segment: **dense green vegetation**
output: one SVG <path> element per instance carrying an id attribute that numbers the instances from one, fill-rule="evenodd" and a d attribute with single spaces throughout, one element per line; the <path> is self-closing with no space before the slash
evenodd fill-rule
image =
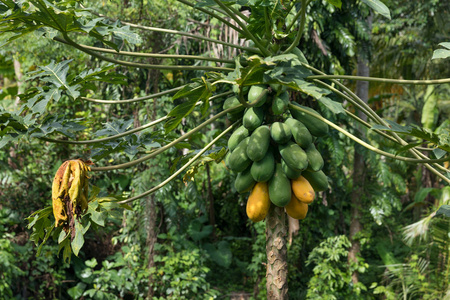
<path id="1" fill-rule="evenodd" d="M 408 150 L 421 152 L 423 159 L 445 159 L 450 151 L 450 84 L 416 85 L 399 82 L 371 82 L 367 91 L 369 107 L 388 123 L 378 124 L 369 116 L 370 129 L 359 125 L 349 113 L 358 114 L 363 108 L 336 92 L 323 96 L 321 88 L 341 89 L 335 82 L 315 76 L 305 87 L 303 78 L 312 75 L 294 55 L 271 60 L 293 44 L 309 65 L 332 75 L 356 74 L 361 60 L 367 61 L 372 76 L 413 80 L 438 80 L 450 77 L 446 50 L 450 36 L 444 25 L 449 13 L 445 1 L 385 1 L 390 10 L 372 6 L 380 1 L 301 1 L 284 3 L 276 1 L 196 1 L 196 8 L 186 1 L 82 1 L 25 1 L 18 3 L 6 0 L 0 2 L 0 158 L 0 296 L 10 299 L 266 299 L 266 222 L 253 223 L 246 215 L 247 193 L 236 192 L 235 175 L 224 164 L 228 133 L 177 176 L 177 171 L 234 123 L 235 115 L 224 115 L 153 158 L 137 165 L 131 162 L 154 153 L 226 109 L 224 103 L 238 83 L 252 85 L 263 82 L 263 71 L 289 88 L 290 100 L 315 109 L 339 128 L 381 150 L 383 155 L 365 148 L 334 128 L 314 142 L 324 160 L 323 172 L 329 177 L 329 189 L 317 194 L 304 221 L 289 221 L 287 241 L 288 291 L 290 299 L 444 299 L 449 296 L 450 245 L 449 234 L 450 177 L 448 160 L 431 169 L 422 164 L 394 159 L 408 156 Z M 90 182 L 90 211 L 78 222 L 75 243 L 58 228 L 50 233 L 53 217 L 38 219 L 31 214 L 51 205 L 53 177 L 63 161 L 79 158 L 94 161 Z M 67 28 L 52 27 L 53 22 L 34 14 L 31 20 L 19 14 L 29 5 L 53 10 Z M 237 16 L 251 8 L 251 16 L 241 15 L 249 32 L 232 30 L 236 23 L 211 17 L 202 10 L 220 15 L 226 9 L 234 9 Z M 115 136 L 155 120 L 162 121 L 137 133 L 91 143 L 70 143 Z M 173 56 L 115 56 L 100 51 L 105 48 L 138 53 L 168 54 Z M 129 199 L 145 193 L 175 174 L 175 179 L 153 192 L 128 203 Z M 164 28 L 204 37 L 200 39 L 156 29 Z M 355 193 L 360 227 L 354 233 Z M 392 137 L 398 131 L 409 146 L 403 147 Z M 355 91 L 355 80 L 343 78 L 341 82 Z M 358 154 L 363 158 L 362 169 L 354 169 Z M 84 53 L 76 45 L 96 47 Z M 145 65 L 166 66 L 162 71 Z M 104 61 L 105 56 L 121 61 Z M 298 81 L 299 71 L 307 74 Z M 226 45 L 240 43 L 237 49 Z M 349 253 L 356 253 L 356 259 L 350 259 Z M 107 167 L 124 164 L 126 168 Z M 351 252 L 356 243 L 360 250 Z M 278 69 L 269 69 L 272 62 Z M 354 174 L 361 174 L 357 183 Z"/>

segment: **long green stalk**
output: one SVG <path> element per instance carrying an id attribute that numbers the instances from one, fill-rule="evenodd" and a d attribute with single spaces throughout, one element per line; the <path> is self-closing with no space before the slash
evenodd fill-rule
<path id="1" fill-rule="evenodd" d="M 121 65 L 129 67 L 133 67 L 147 69 L 173 70 L 187 70 L 185 71 L 193 70 L 216 71 L 232 71 L 235 69 L 222 67 L 202 66 L 190 66 L 182 65 L 184 66 L 163 65 L 145 64 L 139 63 L 135 63 L 119 60 L 113 59 L 97 53 L 93 51 L 86 49 L 80 45 L 70 39 L 67 34 L 64 34 L 64 37 L 68 44 L 92 56 L 102 60 Z"/>
<path id="2" fill-rule="evenodd" d="M 187 85 L 184 85 L 179 87 L 161 92 L 145 96 L 137 98 L 120 100 L 109 100 L 97 99 L 85 97 L 79 97 L 83 100 L 84 100 L 96 103 L 109 104 L 118 104 L 129 103 L 146 100 L 158 97 L 176 92 L 180 90 L 186 86 Z"/>
<path id="3" fill-rule="evenodd" d="M 215 39 L 186 32 L 179 31 L 159 28 L 152 27 L 134 24 L 133 23 L 123 22 L 124 24 L 129 26 L 132 27 L 150 31 L 159 32 L 178 35 L 190 37 L 191 38 L 205 41 L 218 44 L 247 51 L 255 52 L 259 52 L 259 49 L 252 47 L 247 47 L 222 41 Z"/>
<path id="4" fill-rule="evenodd" d="M 324 118 L 319 115 L 292 104 L 289 104 L 289 108 L 300 111 L 316 118 L 342 133 L 354 141 L 372 151 L 387 157 L 407 162 L 418 163 L 436 163 L 448 161 L 450 160 L 450 156 L 444 158 L 438 159 L 416 159 L 407 157 L 399 156 L 383 151 L 361 140 L 350 133 Z"/>
<path id="5" fill-rule="evenodd" d="M 158 124 L 168 119 L 170 117 L 166 116 L 151 122 L 147 124 L 130 130 L 116 135 L 99 139 L 80 141 L 60 140 L 43 137 L 39 139 L 41 139 L 49 142 L 67 144 L 91 144 L 95 143 L 104 142 L 125 136 L 129 135 L 133 133 L 138 132 Z M 214 96 L 209 98 L 208 101 L 214 100 L 230 94 L 235 93 L 232 91 L 228 91 L 230 92 L 225 92 Z M 202 104 L 204 102 L 199 101 L 196 105 Z"/>
<path id="6" fill-rule="evenodd" d="M 377 122 L 377 118 L 372 114 L 375 113 L 371 110 L 368 110 L 364 107 L 362 106 L 356 101 L 351 97 L 343 93 L 337 89 L 330 85 L 322 81 L 315 79 L 313 81 L 325 87 L 339 96 L 350 102 L 353 105 L 362 112 L 369 118 Z"/>
<path id="7" fill-rule="evenodd" d="M 450 78 L 431 80 L 407 80 L 395 79 L 385 78 L 367 77 L 361 76 L 339 75 L 316 75 L 312 76 L 306 77 L 306 79 L 342 79 L 362 81 L 377 82 L 387 83 L 400 84 L 428 85 L 450 83 Z"/>
<path id="8" fill-rule="evenodd" d="M 368 116 L 372 116 L 376 123 L 386 126 L 389 126 L 384 120 L 373 111 L 370 107 L 348 88 L 339 81 L 334 79 L 329 80 L 334 83 L 341 88 L 347 93 L 357 102 L 362 106 L 370 113 Z M 442 174 L 436 170 L 429 163 L 424 163 L 425 167 L 433 173 L 447 181 L 447 177 L 444 178 Z M 415 148 L 407 150 L 411 153 L 417 158 L 422 157 L 422 158 L 427 157 L 421 153 Z M 302 65 L 316 73 L 322 75 L 327 75 L 321 71 L 316 69 L 308 64 L 302 63 Z M 399 143 L 403 145 L 409 144 L 401 138 L 397 133 L 393 132 L 392 135 Z M 443 167 L 437 164 L 436 164 L 432 164 L 441 169 Z M 367 77 L 362 77 L 365 78 Z M 316 80 L 318 79 L 313 79 Z"/>
<path id="9" fill-rule="evenodd" d="M 247 27 L 239 18 L 235 16 L 229 8 L 219 0 L 214 0 L 214 2 L 220 6 L 241 28 L 243 32 L 241 33 L 243 34 L 249 39 L 253 41 L 257 47 L 258 48 L 259 48 L 262 54 L 266 56 L 270 56 L 271 54 L 261 43 L 259 39 L 258 39 L 249 31 Z"/>
<path id="10" fill-rule="evenodd" d="M 201 7 L 196 6 L 193 4 L 185 0 L 177 0 L 177 1 L 189 6 L 190 6 L 193 8 L 201 11 L 212 17 L 213 17 L 232 28 L 238 32 L 244 34 L 244 31 L 240 28 L 234 25 L 227 20 L 208 10 Z"/>
<path id="11" fill-rule="evenodd" d="M 150 154 L 136 160 L 126 163 L 111 166 L 103 167 L 91 167 L 91 171 L 106 171 L 111 170 L 128 168 L 136 165 L 142 162 L 150 159 L 161 153 L 187 138 L 196 133 L 209 124 L 228 113 L 233 111 L 242 106 L 241 104 L 223 111 L 214 116 L 180 137 L 168 144 L 158 149 L 154 152 Z"/>
<path id="12" fill-rule="evenodd" d="M 80 141 L 59 140 L 43 137 L 39 139 L 41 139 L 49 142 L 67 144 L 76 144 L 80 145 L 85 144 L 90 144 L 104 142 L 125 136 L 138 132 L 158 124 L 168 119 L 170 117 L 166 116 L 159 119 L 139 127 L 126 131 L 122 133 L 107 137 L 103 138 L 90 140 Z"/>
<path id="13" fill-rule="evenodd" d="M 230 63 L 235 64 L 234 60 L 230 60 L 218 58 L 201 56 L 187 55 L 168 54 L 148 53 L 143 53 L 123 51 L 117 51 L 113 49 L 109 49 L 97 47 L 87 46 L 88 45 L 79 44 L 82 48 L 90 50 L 100 52 L 113 54 L 118 55 L 131 56 L 149 58 L 173 59 L 183 59 L 202 60 L 216 62 L 226 63 Z M 56 37 L 53 39 L 62 43 L 68 44 L 66 40 Z"/>
<path id="14" fill-rule="evenodd" d="M 156 186 L 149 190 L 141 194 L 131 198 L 124 200 L 118 202 L 118 203 L 123 204 L 131 202 L 141 198 L 150 194 L 156 191 L 177 177 L 182 172 L 194 162 L 219 140 L 220 139 L 234 128 L 238 122 L 236 122 L 221 133 L 208 144 L 192 158 L 182 167 L 173 174 L 170 176 L 165 180 Z"/>
<path id="15" fill-rule="evenodd" d="M 292 44 L 283 52 L 284 54 L 289 53 L 299 44 L 301 37 L 303 34 L 304 29 L 306 21 L 306 14 L 307 0 L 302 0 L 301 12 L 302 18 L 300 23 L 300 27 L 294 40 Z"/>

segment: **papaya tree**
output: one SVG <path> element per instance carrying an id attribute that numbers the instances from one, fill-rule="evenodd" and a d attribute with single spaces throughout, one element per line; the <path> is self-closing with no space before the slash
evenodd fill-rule
<path id="1" fill-rule="evenodd" d="M 0 147 L 28 138 L 37 138 L 45 142 L 72 145 L 93 145 L 85 159 L 72 159 L 64 162 L 55 175 L 52 188 L 52 205 L 32 214 L 28 219 L 33 232 L 31 239 L 41 246 L 50 238 L 57 240 L 65 260 L 78 254 L 84 242 L 83 236 L 92 223 L 102 225 L 105 217 L 113 208 L 126 208 L 129 203 L 152 194 L 185 173 L 194 174 L 203 162 L 224 162 L 228 169 L 236 174 L 235 187 L 239 193 L 248 194 L 247 215 L 254 222 L 266 221 L 267 293 L 268 299 L 287 299 L 287 218 L 303 219 L 307 216 L 308 206 L 320 192 L 328 189 L 329 179 L 322 169 L 324 161 L 316 146 L 333 130 L 387 159 L 423 164 L 444 184 L 450 184 L 449 172 L 442 164 L 450 160 L 450 141 L 448 132 L 434 133 L 420 127 L 404 126 L 382 118 L 343 82 L 357 81 L 412 85 L 437 85 L 450 83 L 450 79 L 408 80 L 329 74 L 311 64 L 301 49 L 314 2 L 310 0 L 281 2 L 268 0 L 252 1 L 196 1 L 178 0 L 179 5 L 185 5 L 211 22 L 219 22 L 237 34 L 237 39 L 224 41 L 218 33 L 207 36 L 167 28 L 151 27 L 110 18 L 84 6 L 81 1 L 65 1 L 33 0 L 20 2 L 0 0 L 2 39 L 7 43 L 30 33 L 52 40 L 56 44 L 74 48 L 99 62 L 99 67 L 76 74 L 70 74 L 70 65 L 76 63 L 69 59 L 40 66 L 26 76 L 37 84 L 19 96 L 23 105 L 18 112 L 0 110 Z M 230 125 L 216 134 L 202 148 L 179 159 L 173 174 L 150 189 L 138 195 L 98 197 L 100 188 L 91 186 L 90 173 L 130 168 L 149 161 L 165 151 L 184 144 L 186 140 L 225 119 Z M 177 105 L 167 115 L 131 129 L 122 119 L 108 123 L 106 128 L 96 131 L 81 125 L 81 120 L 55 119 L 47 115 L 47 108 L 54 102 L 67 99 L 73 103 L 88 102 L 92 105 L 117 104 L 151 101 L 157 106 L 159 97 L 168 95 Z M 122 75 L 115 71 L 128 69 L 169 71 L 172 77 L 187 72 L 196 77 L 186 84 L 159 92 L 129 99 L 99 99 L 94 96 L 101 85 L 124 84 Z M 235 53 L 232 58 L 210 55 L 196 55 L 152 53 L 137 46 L 141 43 L 140 30 L 167 36 L 178 36 L 220 46 L 222 53 Z M 324 116 L 331 114 L 340 116 L 397 144 L 397 154 L 377 148 L 369 139 L 363 140 Z M 389 9 L 379 0 L 363 1 L 376 12 L 390 19 Z M 132 159 L 124 163 L 110 164 L 102 158 L 125 153 Z M 183 119 L 196 116 L 199 124 L 193 128 L 185 128 Z M 328 0 L 321 3 L 339 9 L 342 5 L 341 0 Z M 165 132 L 148 132 L 151 127 L 163 123 Z M 227 147 L 216 146 L 228 137 Z M 220 112 L 212 114 L 218 107 Z"/>

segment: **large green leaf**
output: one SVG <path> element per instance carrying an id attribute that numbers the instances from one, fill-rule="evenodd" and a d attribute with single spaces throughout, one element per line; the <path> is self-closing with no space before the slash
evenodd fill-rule
<path id="1" fill-rule="evenodd" d="M 391 18 L 390 12 L 388 7 L 382 2 L 379 0 L 362 0 L 362 2 L 363 2 L 382 15 L 390 20 Z"/>

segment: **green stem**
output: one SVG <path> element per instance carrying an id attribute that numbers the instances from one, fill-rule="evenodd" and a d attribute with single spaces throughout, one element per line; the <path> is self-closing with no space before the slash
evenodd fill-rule
<path id="1" fill-rule="evenodd" d="M 233 111 L 242 106 L 241 104 L 223 111 L 206 121 L 182 136 L 168 144 L 158 149 L 154 152 L 150 154 L 136 160 L 126 163 L 116 165 L 112 166 L 102 167 L 91 167 L 91 171 L 106 171 L 111 170 L 128 168 L 138 164 L 142 162 L 152 158 L 168 149 L 199 131 L 203 128 L 217 119 L 223 116 L 232 111 Z"/>
<path id="2" fill-rule="evenodd" d="M 197 35 L 190 33 L 179 31 L 158 28 L 139 25 L 131 23 L 124 22 L 122 23 L 131 27 L 157 32 L 161 32 L 166 33 L 180 35 L 185 36 L 196 39 L 202 40 L 213 43 L 225 45 L 226 46 L 235 48 L 240 49 L 246 51 L 259 52 L 259 49 L 252 47 L 247 47 L 222 41 L 215 39 Z"/>
<path id="3" fill-rule="evenodd" d="M 243 32 L 242 32 L 248 39 L 252 40 L 259 49 L 264 56 L 270 56 L 271 54 L 261 43 L 259 39 L 258 39 L 250 32 L 246 26 L 239 18 L 235 16 L 231 10 L 224 4 L 219 0 L 214 0 L 228 15 L 231 18 L 240 26 Z"/>
<path id="4" fill-rule="evenodd" d="M 405 144 L 393 137 L 381 131 L 376 129 L 372 129 L 372 125 L 368 123 L 350 112 L 346 110 L 346 114 L 348 115 L 356 121 L 360 123 L 366 127 L 383 136 L 386 138 L 390 139 L 390 140 L 403 146 L 405 146 L 408 144 Z M 422 147 L 413 147 L 412 150 L 417 150 L 415 153 L 419 155 L 421 157 L 427 160 L 427 156 L 418 151 L 433 151 L 434 149 Z M 436 163 L 432 165 L 445 172 L 449 171 L 446 168 Z"/>
<path id="5" fill-rule="evenodd" d="M 240 33 L 244 34 L 243 30 L 234 25 L 225 19 L 210 11 L 201 7 L 198 7 L 191 3 L 185 0 L 177 0 L 177 1 L 189 6 L 190 6 L 195 9 L 199 10 L 219 20 L 223 23 L 227 25 L 235 30 Z M 229 13 L 227 12 L 226 12 L 227 14 Z"/>
<path id="6" fill-rule="evenodd" d="M 380 117 L 363 101 L 347 87 L 335 79 L 329 80 L 334 83 L 341 88 L 347 93 L 357 102 L 369 112 L 373 117 L 376 123 L 386 126 L 390 126 Z M 424 165 L 428 170 L 450 184 L 450 180 L 434 168 L 430 164 L 426 163 Z M 302 65 L 314 72 L 321 75 L 327 75 L 321 71 L 316 69 L 308 64 L 302 63 Z M 413 154 L 416 158 L 423 157 L 421 158 L 427 157 L 421 153 L 416 149 L 409 149 L 408 151 Z M 407 145 L 408 143 L 402 139 L 399 135 L 394 132 L 393 131 L 392 135 L 399 143 L 403 145 Z M 442 169 L 442 165 L 434 164 L 433 165 L 441 169 Z"/>
<path id="7" fill-rule="evenodd" d="M 294 26 L 298 19 L 303 13 L 303 11 L 301 8 L 294 17 L 291 23 L 287 26 L 285 31 L 286 33 L 290 32 L 291 28 Z"/>
<path id="8" fill-rule="evenodd" d="M 230 63 L 235 64 L 234 60 L 230 60 L 210 57 L 201 56 L 187 55 L 166 54 L 148 53 L 142 53 L 123 51 L 117 51 L 113 49 L 109 49 L 89 46 L 81 44 L 79 44 L 82 48 L 94 51 L 119 55 L 129 56 L 142 57 L 158 58 L 165 59 L 186 59 L 201 60 L 217 62 L 226 63 Z M 68 44 L 66 40 L 56 37 L 53 39 L 62 43 Z"/>
<path id="9" fill-rule="evenodd" d="M 293 43 L 282 53 L 284 54 L 289 53 L 299 44 L 301 37 L 303 34 L 304 29 L 306 21 L 306 10 L 307 4 L 308 4 L 306 0 L 302 0 L 302 5 L 301 9 L 302 17 L 299 30 L 298 31 Z"/>
<path id="10" fill-rule="evenodd" d="M 102 60 L 121 65 L 131 67 L 141 68 L 148 69 L 173 70 L 187 70 L 185 71 L 193 70 L 216 71 L 232 71 L 235 69 L 221 67 L 201 66 L 181 66 L 159 65 L 147 64 L 137 63 L 133 63 L 125 61 L 113 59 L 102 55 L 87 49 L 78 44 L 70 39 L 67 34 L 64 34 L 64 37 L 68 44 L 92 56 Z"/>
<path id="11" fill-rule="evenodd" d="M 265 36 L 268 41 L 268 45 L 270 45 L 272 38 L 271 21 L 268 12 L 268 8 L 266 7 L 264 7 L 265 26 Z"/>
<path id="12" fill-rule="evenodd" d="M 352 104 L 358 109 L 362 112 L 368 117 L 376 122 L 377 122 L 377 118 L 372 114 L 376 114 L 372 110 L 368 110 L 359 103 L 352 98 L 330 85 L 329 85 L 322 81 L 315 79 L 313 81 L 325 87 L 336 94 L 350 102 Z"/>
<path id="13" fill-rule="evenodd" d="M 156 186 L 149 190 L 141 194 L 131 198 L 121 201 L 117 202 L 120 204 L 123 204 L 131 202 L 146 196 L 156 191 L 174 179 L 189 166 L 194 162 L 219 140 L 220 139 L 234 128 L 238 122 L 236 122 L 231 126 L 226 129 L 215 138 L 208 144 L 199 152 L 177 171 L 162 182 Z"/>
<path id="14" fill-rule="evenodd" d="M 229 8 L 232 12 L 238 16 L 246 22 L 248 23 L 249 21 L 249 17 L 248 17 L 243 14 L 237 9 L 232 6 L 229 7 Z"/>
<path id="15" fill-rule="evenodd" d="M 163 92 L 157 93 L 142 97 L 132 99 L 116 100 L 108 100 L 96 99 L 84 97 L 79 97 L 83 100 L 84 100 L 96 103 L 109 104 L 118 104 L 129 103 L 146 100 L 158 97 L 178 91 L 185 87 L 187 85 L 184 85 L 173 89 L 167 90 Z"/>
<path id="16" fill-rule="evenodd" d="M 306 79 L 344 79 L 361 81 L 378 82 L 398 84 L 404 84 L 425 85 L 442 84 L 446 83 L 450 83 L 450 78 L 431 80 L 408 80 L 394 79 L 384 78 L 368 77 L 360 76 L 338 75 L 317 75 L 313 76 L 306 77 Z"/>
<path id="17" fill-rule="evenodd" d="M 104 142 L 125 136 L 138 132 L 158 124 L 168 119 L 170 117 L 166 116 L 159 119 L 142 126 L 138 127 L 122 133 L 115 135 L 99 139 L 90 140 L 82 141 L 73 141 L 59 140 L 43 137 L 39 139 L 41 139 L 50 142 L 66 144 L 91 144 L 95 143 Z"/>
<path id="18" fill-rule="evenodd" d="M 132 134 L 133 133 L 144 130 L 145 129 L 151 127 L 164 121 L 168 119 L 168 115 L 159 119 L 142 126 L 133 129 L 119 134 L 104 138 L 91 140 L 81 141 L 77 141 L 59 140 L 48 138 L 43 137 L 39 139 L 41 139 L 50 142 L 66 144 L 90 144 L 108 141 L 111 140 Z M 214 96 L 209 98 L 208 101 L 214 100 L 230 94 L 235 93 L 232 91 L 228 91 L 230 92 L 225 92 Z M 204 102 L 199 101 L 196 105 L 196 106 L 201 104 Z"/>
<path id="19" fill-rule="evenodd" d="M 327 124 L 331 127 L 337 130 L 356 142 L 370 150 L 379 154 L 390 158 L 408 162 L 417 163 L 437 163 L 446 161 L 450 161 L 450 156 L 445 158 L 439 159 L 415 159 L 407 157 L 399 156 L 383 151 L 361 140 L 350 133 L 343 129 L 326 119 L 315 113 L 306 110 L 293 104 L 289 104 L 289 108 L 297 110 L 307 114 L 314 117 Z"/>
<path id="20" fill-rule="evenodd" d="M 331 82 L 335 83 L 336 85 L 340 87 L 346 92 L 369 113 L 367 116 L 372 118 L 376 123 L 381 124 L 385 126 L 389 125 L 380 117 L 363 101 L 347 87 L 335 79 L 331 79 Z M 429 163 L 424 164 L 426 168 L 436 175 L 448 182 L 449 180 L 443 175 L 432 167 L 434 166 L 442 170 L 445 168 L 437 164 L 430 165 Z M 416 149 L 409 149 L 409 152 L 413 154 L 417 158 L 421 157 L 426 158 L 427 157 Z M 302 65 L 309 69 L 318 74 L 325 75 L 326 74 L 303 62 Z M 402 139 L 399 135 L 394 132 L 392 135 L 398 142 L 403 145 L 407 145 L 408 143 Z M 339 94 L 342 95 L 342 93 Z"/>

